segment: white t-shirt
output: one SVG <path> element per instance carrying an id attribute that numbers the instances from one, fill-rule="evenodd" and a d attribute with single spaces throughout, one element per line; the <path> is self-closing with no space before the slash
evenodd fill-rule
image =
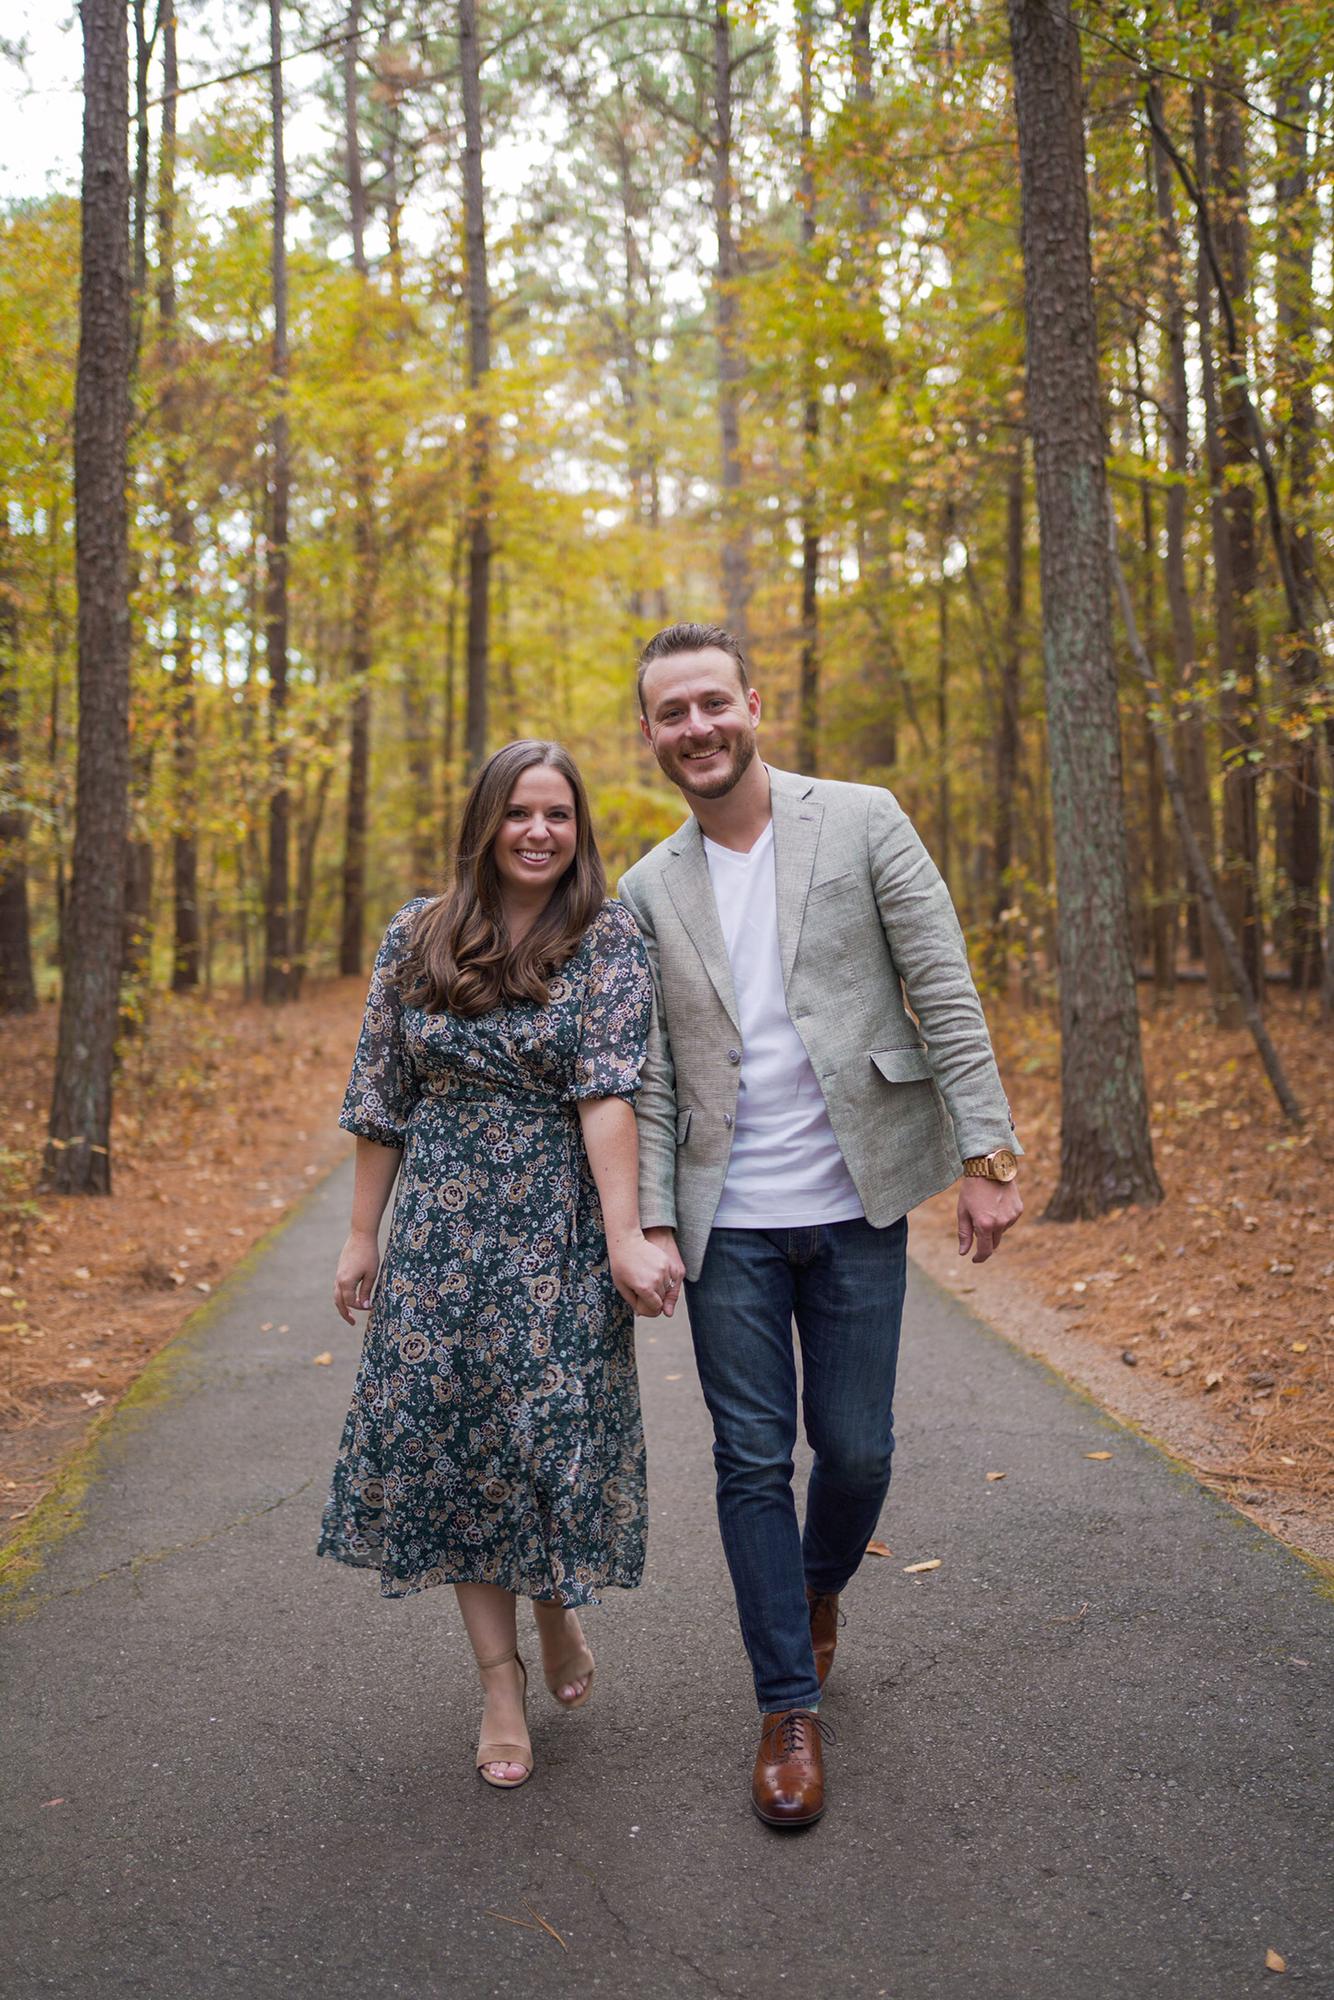
<path id="1" fill-rule="evenodd" d="M 803 1044 L 788 1014 L 783 986 L 778 931 L 772 821 L 748 853 L 738 853 L 704 838 L 706 858 L 737 997 L 741 1036 L 740 1087 L 729 1167 L 714 1226 L 766 1228 L 799 1227 L 859 1218 L 865 1212 L 834 1135 L 819 1085 Z"/>

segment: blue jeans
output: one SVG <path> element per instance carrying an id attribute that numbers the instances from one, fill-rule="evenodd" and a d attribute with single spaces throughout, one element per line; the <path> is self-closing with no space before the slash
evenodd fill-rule
<path id="1" fill-rule="evenodd" d="M 761 1712 L 815 1704 L 819 1699 L 805 1591 L 839 1592 L 859 1567 L 888 1489 L 893 1445 L 892 1408 L 906 1276 L 907 1218 L 880 1230 L 861 1219 L 804 1228 L 712 1230 L 700 1277 L 685 1289 L 699 1376 L 714 1426 L 719 1524 Z M 804 1534 L 799 1534 L 792 1485 L 797 1416 L 793 1319 L 802 1350 L 802 1416 L 815 1459 L 808 1485 Z"/>

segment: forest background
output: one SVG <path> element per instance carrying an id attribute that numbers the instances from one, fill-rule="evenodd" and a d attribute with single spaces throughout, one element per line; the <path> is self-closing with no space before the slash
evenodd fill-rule
<path id="1" fill-rule="evenodd" d="M 950 882 L 984 991 L 1006 1004 L 1034 1118 L 1061 1130 L 1043 1197 L 1052 1215 L 1089 1218 L 1159 1201 L 1177 1126 L 1256 1131 L 1262 1166 L 1315 1172 L 1267 1193 L 1327 1229 L 1321 1110 L 1333 1000 L 1329 570 L 1334 0 L 1154 0 L 1144 5 L 884 0 L 486 6 L 84 0 L 91 104 L 113 28 L 126 27 L 125 118 L 101 164 L 123 183 L 123 231 L 66 177 L 0 208 L 0 1006 L 15 1022 L 63 992 L 61 1055 L 5 1029 L 28 1072 L 1 1159 L 19 1300 L 46 1209 L 33 1199 L 34 1136 L 56 1064 L 43 1172 L 49 1190 L 110 1182 L 112 1072 L 75 1090 L 76 990 L 113 995 L 119 1084 L 128 1089 L 199 1004 L 300 1007 L 315 981 L 363 976 L 386 915 L 441 878 L 468 775 L 488 749 L 519 733 L 561 737 L 585 768 L 611 878 L 682 816 L 635 730 L 632 665 L 645 637 L 675 617 L 722 618 L 744 642 L 765 700 L 764 751 L 773 763 L 893 788 Z M 101 653 L 75 526 L 112 517 L 127 492 L 123 569 L 103 571 Z M 128 383 L 127 472 L 94 450 L 116 392 L 95 387 L 108 356 Z M 120 711 L 96 685 L 94 656 L 124 660 L 131 747 L 115 767 Z M 1255 1219 L 1247 1144 L 1205 1205 Z M 1158 1016 L 1167 1084 L 1144 1078 L 1136 973 Z M 1249 1019 L 1285 1108 L 1240 1086 Z M 81 326 L 86 337 L 82 468 L 75 415 Z M 1090 505 L 1058 482 L 1062 464 L 1088 469 Z M 77 864 L 82 837 L 124 904 Z M 125 340 L 97 306 L 121 285 Z M 1104 480 L 1119 551 L 1107 564 Z M 1275 1381 L 1241 1397 L 1250 1421 Z"/>

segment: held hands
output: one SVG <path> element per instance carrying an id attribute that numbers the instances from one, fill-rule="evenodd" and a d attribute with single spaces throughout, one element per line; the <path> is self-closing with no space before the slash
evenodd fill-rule
<path id="1" fill-rule="evenodd" d="M 655 1229 L 646 1234 L 635 1232 L 609 1248 L 612 1277 L 617 1291 L 641 1317 L 673 1316 L 685 1272 L 671 1230 Z"/>
<path id="2" fill-rule="evenodd" d="M 967 1177 L 960 1184 L 957 1215 L 959 1256 L 965 1256 L 972 1247 L 974 1264 L 986 1261 L 999 1246 L 1004 1233 L 1020 1218 L 1024 1205 L 1015 1182 L 1003 1183 L 977 1177 Z"/>
<path id="3" fill-rule="evenodd" d="M 379 1264 L 377 1236 L 370 1232 L 352 1230 L 349 1234 L 339 1256 L 334 1283 L 334 1305 L 341 1317 L 350 1325 L 355 1325 L 353 1310 L 364 1311 L 369 1309 Z"/>

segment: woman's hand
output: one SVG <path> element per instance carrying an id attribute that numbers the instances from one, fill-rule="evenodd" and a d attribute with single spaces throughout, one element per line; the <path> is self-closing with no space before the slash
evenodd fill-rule
<path id="1" fill-rule="evenodd" d="M 648 1317 L 673 1314 L 679 1293 L 680 1281 L 672 1258 L 659 1246 L 648 1241 L 642 1232 L 634 1232 L 609 1248 L 611 1271 L 616 1289 L 639 1316 Z"/>
<path id="2" fill-rule="evenodd" d="M 341 1317 L 350 1325 L 355 1325 L 354 1312 L 369 1310 L 379 1265 L 378 1238 L 374 1232 L 353 1229 L 349 1234 L 339 1255 L 334 1284 L 334 1304 Z"/>

